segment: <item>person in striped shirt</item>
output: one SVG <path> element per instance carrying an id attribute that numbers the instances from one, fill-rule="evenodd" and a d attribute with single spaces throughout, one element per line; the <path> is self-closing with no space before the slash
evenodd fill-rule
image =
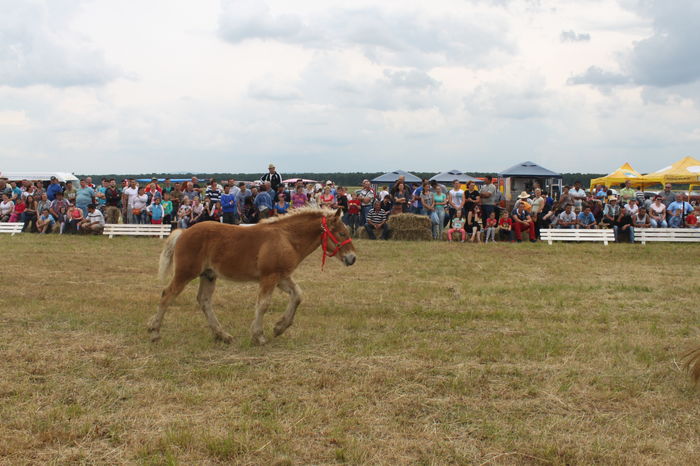
<path id="1" fill-rule="evenodd" d="M 366 222 L 364 226 L 368 234 L 370 240 L 376 240 L 376 233 L 381 232 L 381 238 L 387 241 L 389 234 L 389 230 L 387 222 L 389 212 L 382 209 L 380 201 L 376 200 L 373 205 L 373 208 L 367 212 L 366 218 Z"/>

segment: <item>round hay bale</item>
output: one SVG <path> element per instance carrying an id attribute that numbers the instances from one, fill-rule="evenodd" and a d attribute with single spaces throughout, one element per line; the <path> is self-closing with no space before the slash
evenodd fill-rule
<path id="1" fill-rule="evenodd" d="M 406 241 L 428 241 L 432 240 L 432 225 L 430 219 L 424 215 L 409 214 L 405 213 L 390 216 L 388 220 L 388 225 L 391 232 L 390 238 L 393 240 Z"/>
<path id="2" fill-rule="evenodd" d="M 358 239 L 369 239 L 369 237 L 365 228 L 363 227 L 358 228 L 356 235 Z"/>

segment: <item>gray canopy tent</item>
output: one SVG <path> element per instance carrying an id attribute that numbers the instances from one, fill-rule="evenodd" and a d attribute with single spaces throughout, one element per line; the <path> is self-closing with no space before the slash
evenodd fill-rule
<path id="1" fill-rule="evenodd" d="M 515 165 L 499 173 L 498 176 L 504 182 L 499 184 L 504 187 L 504 197 L 506 201 L 514 201 L 522 191 L 532 192 L 536 185 L 548 191 L 552 197 L 556 198 L 561 191 L 562 187 L 562 175 L 542 167 L 532 161 L 527 161 L 522 163 Z"/>
<path id="2" fill-rule="evenodd" d="M 394 183 L 398 180 L 400 176 L 404 176 L 407 183 L 421 183 L 422 179 L 408 172 L 401 170 L 394 170 L 396 171 L 389 172 L 379 176 L 371 180 L 371 184 L 388 183 Z"/>
<path id="3" fill-rule="evenodd" d="M 483 181 L 473 177 L 465 173 L 458 170 L 451 170 L 439 173 L 430 178 L 430 181 L 435 181 L 439 183 L 451 183 L 456 180 L 462 183 L 467 183 L 472 181 L 476 183 L 482 183 Z"/>

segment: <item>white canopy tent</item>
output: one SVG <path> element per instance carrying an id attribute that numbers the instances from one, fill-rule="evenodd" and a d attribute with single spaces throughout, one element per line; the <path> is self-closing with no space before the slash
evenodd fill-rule
<path id="1" fill-rule="evenodd" d="M 2 171 L 0 174 L 0 178 L 5 178 L 11 181 L 19 181 L 23 180 L 34 181 L 49 181 L 53 175 L 60 182 L 70 181 L 75 182 L 80 180 L 76 176 L 71 173 L 63 172 L 52 172 L 44 171 L 40 172 L 28 171 L 14 171 L 8 172 Z"/>

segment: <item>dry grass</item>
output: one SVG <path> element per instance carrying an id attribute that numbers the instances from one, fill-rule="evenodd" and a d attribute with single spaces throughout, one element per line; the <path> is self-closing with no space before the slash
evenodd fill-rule
<path id="1" fill-rule="evenodd" d="M 348 269 L 333 260 L 321 274 L 318 252 L 304 263 L 296 276 L 307 295 L 292 329 L 263 348 L 251 346 L 248 332 L 256 288 L 250 284 L 221 283 L 213 301 L 222 324 L 237 340 L 230 346 L 214 342 L 200 312 L 195 309 L 195 282 L 189 286 L 165 319 L 161 343 L 149 344 L 144 323 L 153 314 L 160 286 L 155 280 L 160 240 L 140 238 L 1 236 L 4 261 L 0 321 L 0 463 L 292 464 L 353 463 L 569 464 L 582 463 L 679 464 L 700 462 L 700 396 L 677 363 L 678 354 L 700 340 L 697 330 L 700 245 L 667 245 L 499 244 L 487 245 L 358 241 L 358 264 Z M 268 333 L 285 300 L 276 293 L 273 315 L 266 319 Z"/>

